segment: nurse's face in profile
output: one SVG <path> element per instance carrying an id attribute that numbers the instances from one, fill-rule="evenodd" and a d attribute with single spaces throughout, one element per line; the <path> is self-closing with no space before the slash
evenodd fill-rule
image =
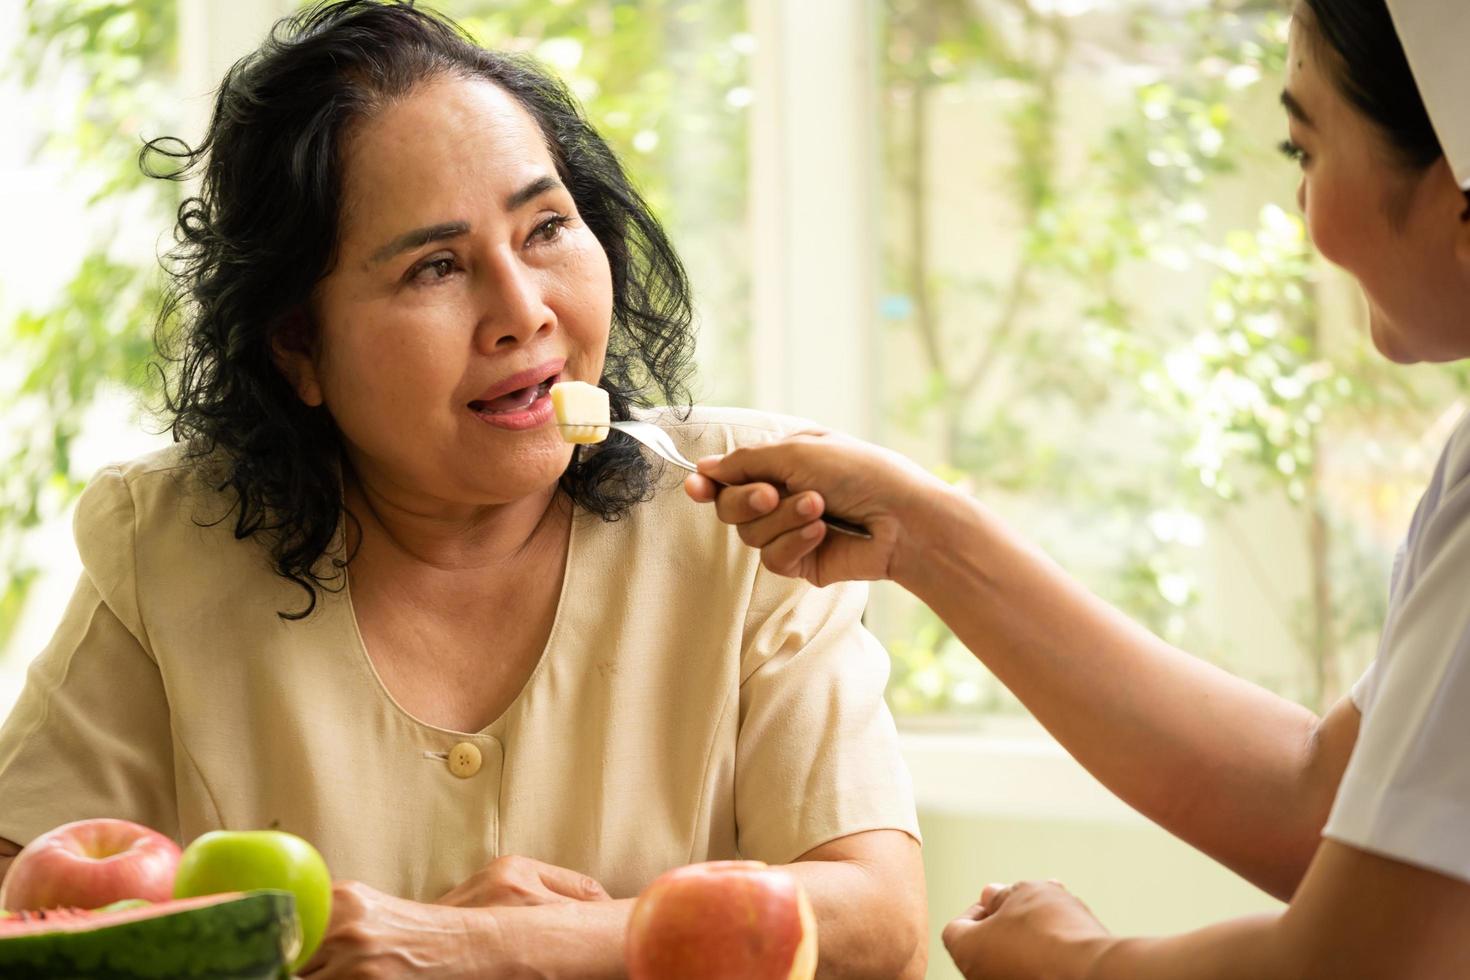
<path id="1" fill-rule="evenodd" d="M 1333 50 L 1318 36 L 1310 13 L 1299 9 L 1292 25 L 1284 100 L 1288 111 L 1289 137 L 1298 154 L 1303 173 L 1298 196 L 1312 241 L 1324 256 L 1353 275 L 1360 282 L 1368 302 L 1373 341 L 1381 353 L 1395 362 L 1448 361 L 1470 356 L 1470 221 L 1462 219 L 1468 205 L 1444 157 L 1422 172 L 1409 168 L 1399 159 L 1387 136 L 1343 95 L 1336 80 Z"/>

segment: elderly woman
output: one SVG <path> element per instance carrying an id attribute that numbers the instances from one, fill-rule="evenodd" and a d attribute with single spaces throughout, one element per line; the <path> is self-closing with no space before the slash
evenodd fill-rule
<path id="1" fill-rule="evenodd" d="M 202 192 L 179 211 L 180 261 L 165 318 L 183 321 L 170 406 L 176 447 L 101 472 L 78 504 L 75 531 L 85 570 L 65 617 L 0 734 L 0 836 L 19 845 L 63 821 L 104 815 L 135 819 L 186 842 L 209 829 L 281 827 L 316 842 L 338 879 L 332 925 L 308 974 L 618 975 L 630 898 L 661 871 L 693 861 L 740 856 L 790 866 L 814 899 L 825 976 L 922 976 L 923 882 L 911 794 L 882 697 L 887 660 L 859 623 L 865 597 L 856 587 L 824 592 L 768 573 L 730 530 L 688 501 L 630 445 L 615 441 L 579 457 L 559 437 L 546 391 L 560 379 L 601 383 L 619 419 L 638 411 L 664 425 L 689 456 L 726 451 L 790 428 L 754 413 L 650 411 L 654 399 L 679 402 L 691 341 L 688 289 L 673 250 L 611 153 L 558 84 L 527 64 L 479 49 L 447 22 L 404 3 L 350 2 L 318 7 L 284 24 L 225 77 L 204 145 L 175 155 L 204 164 Z"/>

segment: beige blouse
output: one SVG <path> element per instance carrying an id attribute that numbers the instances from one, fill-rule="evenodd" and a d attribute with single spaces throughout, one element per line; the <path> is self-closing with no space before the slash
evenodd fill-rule
<path id="1" fill-rule="evenodd" d="M 31 668 L 24 692 L 0 731 L 0 836 L 23 843 L 62 822 L 101 815 L 134 819 L 186 842 L 209 829 L 281 827 L 315 842 L 334 873 L 404 897 L 432 901 L 498 855 L 526 855 L 593 875 L 616 897 L 633 896 L 658 873 L 679 864 L 740 856 L 781 864 L 839 836 L 885 827 L 918 835 L 911 789 L 884 697 L 887 655 L 860 623 L 866 591 L 856 584 L 822 589 L 771 575 L 727 527 L 682 494 L 677 473 L 666 473 L 656 497 L 614 523 L 578 513 L 554 626 L 537 668 L 506 713 L 480 732 L 460 733 L 424 724 L 396 705 L 373 669 L 356 626 L 350 589 L 322 595 L 317 612 L 303 622 L 284 621 L 276 611 L 300 608 L 303 592 L 274 574 L 259 542 L 235 540 L 232 520 L 201 527 L 229 504 L 201 488 L 173 449 L 102 470 L 83 495 L 74 522 L 84 573 L 54 638 Z M 686 421 L 658 415 L 690 458 L 773 437 L 796 423 L 737 410 L 702 410 Z"/>

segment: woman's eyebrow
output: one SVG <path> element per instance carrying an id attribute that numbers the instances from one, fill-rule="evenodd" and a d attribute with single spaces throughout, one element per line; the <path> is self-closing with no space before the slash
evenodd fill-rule
<path id="1" fill-rule="evenodd" d="M 1288 90 L 1283 90 L 1280 97 L 1280 101 L 1290 115 L 1305 126 L 1315 128 L 1313 121 L 1296 97 Z"/>
<path id="2" fill-rule="evenodd" d="M 436 224 L 412 230 L 396 237 L 373 253 L 371 260 L 375 265 L 403 252 L 431 242 L 449 239 L 469 233 L 470 227 L 468 222 L 456 221 Z M 535 179 L 509 196 L 506 201 L 506 210 L 516 210 L 547 191 L 564 187 L 557 177 L 547 174 Z"/>
<path id="3" fill-rule="evenodd" d="M 470 223 L 462 221 L 441 223 L 417 229 L 401 234 L 373 253 L 371 260 L 374 264 L 380 263 L 398 254 L 431 242 L 453 238 L 469 233 Z"/>
<path id="4" fill-rule="evenodd" d="M 547 191 L 563 187 L 562 183 L 555 175 L 546 174 L 533 180 L 520 189 L 511 194 L 506 201 L 506 210 L 513 212 Z"/>

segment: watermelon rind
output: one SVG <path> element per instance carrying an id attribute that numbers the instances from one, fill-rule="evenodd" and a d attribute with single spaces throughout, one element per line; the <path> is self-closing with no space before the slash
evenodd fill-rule
<path id="1" fill-rule="evenodd" d="M 54 931 L 24 931 L 10 936 L 0 927 L 0 977 L 35 980 L 188 980 L 199 977 L 214 980 L 283 980 L 301 943 L 292 894 L 284 891 L 259 891 L 202 904 L 192 899 L 182 911 L 170 911 L 171 902 L 109 914 L 96 914 L 97 925 L 81 927 L 74 921 Z"/>
<path id="2" fill-rule="evenodd" d="M 97 911 L 106 913 L 124 911 L 136 908 L 145 908 L 151 906 L 153 903 L 147 899 L 135 898 L 129 899 L 122 899 L 104 906 Z"/>

